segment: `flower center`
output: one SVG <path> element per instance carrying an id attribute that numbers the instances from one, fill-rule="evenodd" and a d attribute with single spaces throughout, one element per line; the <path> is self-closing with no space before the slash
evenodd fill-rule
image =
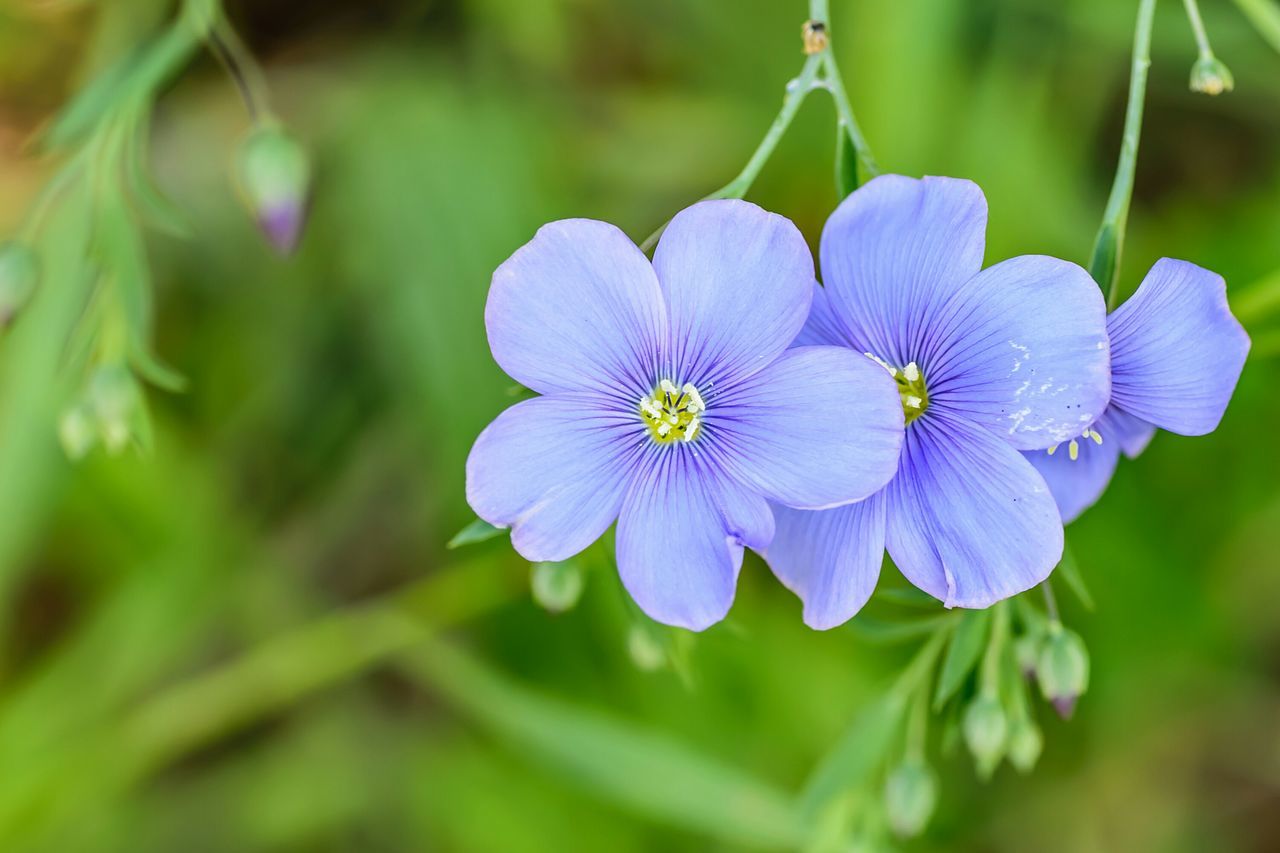
<path id="1" fill-rule="evenodd" d="M 701 424 L 701 416 L 706 410 L 705 402 L 693 384 L 687 382 L 679 389 L 670 379 L 663 379 L 653 393 L 642 398 L 639 404 L 640 413 L 648 428 L 652 439 L 659 444 L 667 444 L 679 441 L 690 442 L 698 435 Z"/>
<path id="2" fill-rule="evenodd" d="M 1103 438 L 1096 429 L 1090 428 L 1084 431 L 1081 436 L 1082 439 L 1090 439 L 1100 446 L 1103 442 Z M 1079 441 L 1076 439 L 1071 439 L 1068 443 L 1068 454 L 1071 461 L 1077 460 L 1079 456 Z M 1047 449 L 1048 455 L 1053 455 L 1057 450 L 1060 445 L 1056 444 Z"/>
<path id="3" fill-rule="evenodd" d="M 928 406 L 928 397 L 924 379 L 916 362 L 912 361 L 903 368 L 899 369 L 871 353 L 864 354 L 885 368 L 894 379 L 898 386 L 906 424 L 910 423 L 924 413 Z"/>

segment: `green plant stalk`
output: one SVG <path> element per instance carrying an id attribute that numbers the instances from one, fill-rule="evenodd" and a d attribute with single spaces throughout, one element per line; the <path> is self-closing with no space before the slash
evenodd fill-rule
<path id="1" fill-rule="evenodd" d="M 988 645 L 983 658 L 980 674 L 980 681 L 982 692 L 998 696 L 1000 680 L 1000 661 L 1009 635 L 1009 606 L 1007 600 L 999 602 L 992 606 L 992 624 Z"/>
<path id="2" fill-rule="evenodd" d="M 1129 90 L 1120 154 L 1110 195 L 1092 252 L 1089 268 L 1091 275 L 1106 294 L 1109 310 L 1116 306 L 1118 295 L 1119 268 L 1133 188 L 1150 59 L 1150 46 L 1156 0 L 1140 0 L 1134 37 Z"/>
<path id="3" fill-rule="evenodd" d="M 1184 0 L 1184 5 L 1196 42 L 1199 56 L 1203 59 L 1210 59 L 1214 56 L 1200 12 L 1197 0 Z"/>
<path id="4" fill-rule="evenodd" d="M 1273 0 L 1235 0 L 1236 5 L 1250 21 L 1259 33 L 1275 50 L 1280 51 L 1280 5 Z"/>

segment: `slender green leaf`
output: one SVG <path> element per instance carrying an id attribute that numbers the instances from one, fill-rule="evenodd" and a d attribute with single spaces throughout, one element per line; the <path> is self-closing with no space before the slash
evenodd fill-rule
<path id="1" fill-rule="evenodd" d="M 1236 4 L 1250 21 L 1259 33 L 1275 50 L 1280 51 L 1280 5 L 1273 0 L 1235 0 Z"/>
<path id="2" fill-rule="evenodd" d="M 786 794 L 769 785 L 663 735 L 635 727 L 623 721 L 540 694 L 509 681 L 458 650 L 433 641 L 405 664 L 411 676 L 425 681 L 456 706 L 507 741 L 554 768 L 588 792 L 650 819 L 707 835 L 728 843 L 753 847 L 797 847 L 803 835 L 803 824 Z"/>
<path id="3" fill-rule="evenodd" d="M 950 643 L 939 674 L 933 705 L 935 710 L 940 709 L 959 689 L 976 665 L 986 643 L 990 621 L 990 612 L 986 610 L 966 610 L 961 617 Z"/>
<path id="4" fill-rule="evenodd" d="M 849 624 L 851 631 L 867 642 L 888 645 L 908 641 L 932 634 L 936 630 L 953 619 L 947 612 L 935 616 L 903 621 L 876 620 L 865 617 L 854 619 Z"/>
<path id="5" fill-rule="evenodd" d="M 817 766 L 808 779 L 799 797 L 799 807 L 806 816 L 818 815 L 826 804 L 841 793 L 864 782 L 885 758 L 895 735 L 904 723 L 906 696 L 900 691 L 890 689 L 861 711 L 836 745 Z"/>
<path id="6" fill-rule="evenodd" d="M 447 543 L 446 548 L 452 549 L 485 541 L 496 537 L 504 533 L 506 529 L 496 527 L 481 519 L 477 518 L 462 529 Z"/>
<path id="7" fill-rule="evenodd" d="M 859 187 L 858 162 L 858 157 L 850 136 L 842 124 L 837 124 L 837 131 L 835 162 L 835 177 L 837 196 L 838 200 L 842 200 Z"/>
<path id="8" fill-rule="evenodd" d="M 1057 572 L 1087 610 L 1095 610 L 1095 602 L 1086 585 L 1073 552 L 1069 546 L 1064 546 L 1063 556 L 1057 568 Z"/>

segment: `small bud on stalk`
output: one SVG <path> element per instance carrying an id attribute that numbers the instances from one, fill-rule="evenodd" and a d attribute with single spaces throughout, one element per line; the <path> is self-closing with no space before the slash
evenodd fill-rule
<path id="1" fill-rule="evenodd" d="M 919 835 L 927 825 L 936 807 L 938 789 L 936 777 L 931 768 L 921 760 L 909 758 L 893 770 L 887 777 L 884 793 L 885 813 L 894 833 L 901 838 L 911 838 Z"/>
<path id="2" fill-rule="evenodd" d="M 547 562 L 533 563 L 531 571 L 531 587 L 534 600 L 549 613 L 561 613 L 572 609 L 580 599 L 584 585 L 583 573 L 577 563 L 569 561 L 563 562 Z"/>
<path id="3" fill-rule="evenodd" d="M 23 243 L 16 241 L 8 241 L 0 245 L 0 328 L 9 326 L 16 316 L 28 302 L 36 287 L 38 278 L 36 257 L 30 248 Z"/>
<path id="4" fill-rule="evenodd" d="M 237 155 L 236 170 L 237 180 L 249 208 L 260 228 L 278 254 L 288 256 L 295 250 L 305 222 L 309 200 L 311 172 L 310 159 L 300 144 L 278 126 L 265 126 L 255 130 L 244 140 Z"/>
<path id="5" fill-rule="evenodd" d="M 1190 78 L 1190 87 L 1192 91 L 1203 93 L 1213 96 L 1226 92 L 1232 91 L 1234 84 L 1233 76 L 1228 68 L 1212 54 L 1200 58 L 1193 66 Z"/>
<path id="6" fill-rule="evenodd" d="M 1078 698 L 1087 690 L 1089 675 L 1089 658 L 1082 639 L 1074 632 L 1059 627 L 1051 631 L 1042 649 L 1037 666 L 1037 674 L 1043 696 L 1052 703 L 1062 719 L 1068 719 L 1072 716 Z"/>
<path id="7" fill-rule="evenodd" d="M 975 760 L 980 775 L 985 778 L 992 774 L 1005 753 L 1008 731 L 1008 722 L 1003 708 L 996 693 L 983 692 L 968 706 L 963 721 L 963 731 L 966 743 Z"/>
<path id="8" fill-rule="evenodd" d="M 1043 635 L 1039 632 L 1024 634 L 1016 639 L 1014 645 L 1014 652 L 1019 670 L 1024 677 L 1032 680 L 1036 674 L 1036 669 L 1043 639 Z"/>
<path id="9" fill-rule="evenodd" d="M 1030 772 L 1035 766 L 1043 749 L 1043 736 L 1033 721 L 1024 716 L 1013 722 L 1009 732 L 1008 753 L 1009 760 L 1018 771 L 1025 774 Z"/>

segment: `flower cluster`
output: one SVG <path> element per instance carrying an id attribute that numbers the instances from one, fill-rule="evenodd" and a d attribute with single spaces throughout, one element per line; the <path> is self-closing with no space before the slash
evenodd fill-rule
<path id="1" fill-rule="evenodd" d="M 617 520 L 617 564 L 623 583 L 644 611 L 664 623 L 700 630 L 723 618 L 731 605 L 744 547 L 759 551 L 782 582 L 801 597 L 807 624 L 822 629 L 847 621 L 871 596 L 886 549 L 907 579 L 948 606 L 983 607 L 1036 585 L 1052 571 L 1063 551 L 1063 522 L 1100 494 L 1120 448 L 1131 451 L 1135 430 L 1207 431 L 1217 424 L 1242 364 L 1248 341 L 1226 308 L 1221 279 L 1186 263 L 1163 260 L 1131 301 L 1108 318 L 1099 288 L 1079 266 L 1046 256 L 1022 256 L 982 269 L 987 211 L 980 188 L 965 180 L 886 176 L 871 181 L 844 201 L 823 229 L 820 256 L 825 287 L 817 284 L 811 252 L 791 222 L 740 200 L 702 201 L 673 218 L 650 260 L 616 227 L 586 219 L 550 223 L 496 271 L 485 314 L 491 350 L 505 372 L 540 395 L 504 411 L 478 438 L 467 463 L 467 499 L 482 520 L 511 530 L 513 547 L 532 562 L 564 560 L 589 546 Z"/>

